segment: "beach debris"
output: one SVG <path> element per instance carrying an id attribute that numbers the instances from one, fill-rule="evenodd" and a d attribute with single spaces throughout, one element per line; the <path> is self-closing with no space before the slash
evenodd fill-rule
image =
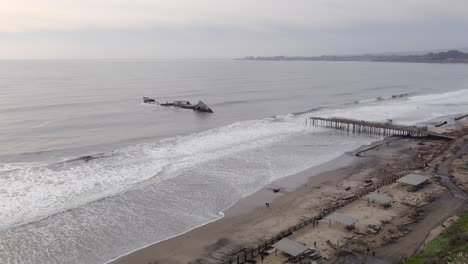
<path id="1" fill-rule="evenodd" d="M 270 203 L 268 202 L 266 202 L 265 205 L 268 209 L 270 207 Z"/>
<path id="2" fill-rule="evenodd" d="M 375 234 L 375 233 L 379 232 L 379 231 L 381 228 L 381 226 L 370 224 L 368 226 L 367 233 L 370 234 Z"/>
<path id="3" fill-rule="evenodd" d="M 458 117 L 457 117 L 453 119 L 457 121 L 462 119 L 464 119 L 462 118 L 468 117 L 468 113 L 467 115 L 465 115 Z"/>
<path id="4" fill-rule="evenodd" d="M 367 263 L 365 257 L 360 254 L 357 254 L 351 250 L 346 248 L 341 248 L 337 253 L 337 260 L 333 263 L 340 264 L 350 264 Z"/>
<path id="5" fill-rule="evenodd" d="M 94 158 L 91 156 L 84 156 L 80 158 L 82 159 L 82 160 L 86 162 L 88 162 Z"/>
<path id="6" fill-rule="evenodd" d="M 332 248 L 336 250 L 336 246 L 329 240 L 326 240 L 326 244 L 330 246 Z"/>
<path id="7" fill-rule="evenodd" d="M 435 125 L 435 127 L 440 127 L 447 124 L 447 121 L 445 121 L 441 123 Z"/>
<path id="8" fill-rule="evenodd" d="M 274 187 L 273 192 L 276 193 L 280 192 L 281 189 L 279 188 L 275 188 Z"/>
<path id="9" fill-rule="evenodd" d="M 92 160 L 97 159 L 108 158 L 113 156 L 112 154 L 100 153 L 99 154 L 89 155 L 84 156 L 74 159 L 66 161 L 66 162 L 81 161 L 88 162 Z"/>
<path id="10" fill-rule="evenodd" d="M 403 93 L 403 94 L 392 95 L 392 98 L 398 98 L 407 97 L 411 94 L 407 93 Z"/>
<path id="11" fill-rule="evenodd" d="M 351 194 L 347 195 L 343 197 L 342 196 L 342 200 L 349 200 L 355 197 L 355 194 Z"/>

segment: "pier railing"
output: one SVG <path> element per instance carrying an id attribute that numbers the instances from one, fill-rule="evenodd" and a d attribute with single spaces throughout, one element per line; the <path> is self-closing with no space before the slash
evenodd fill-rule
<path id="1" fill-rule="evenodd" d="M 410 135 L 418 137 L 427 136 L 427 127 L 418 127 L 414 126 L 398 125 L 388 122 L 387 123 L 379 122 L 367 121 L 343 118 L 338 118 L 334 117 L 330 118 L 314 117 L 308 117 L 309 125 L 326 127 L 340 130 L 344 130 L 348 132 L 356 133 L 361 134 L 361 133 L 381 135 Z"/>
<path id="2" fill-rule="evenodd" d="M 377 122 L 334 117 L 330 118 L 316 117 L 308 117 L 306 120 L 306 125 L 318 126 L 336 129 L 345 131 L 349 133 L 366 134 L 370 134 L 388 136 L 394 135 L 401 136 L 424 137 L 428 136 L 447 139 L 454 139 L 448 136 L 430 132 L 427 127 L 410 126 L 391 123 L 393 122 Z"/>

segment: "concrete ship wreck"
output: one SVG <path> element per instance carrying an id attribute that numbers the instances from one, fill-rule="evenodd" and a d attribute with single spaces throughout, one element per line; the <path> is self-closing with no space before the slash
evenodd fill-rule
<path id="1" fill-rule="evenodd" d="M 187 109 L 191 109 L 195 111 L 200 112 L 213 113 L 213 110 L 207 105 L 201 101 L 200 101 L 196 104 L 192 104 L 188 101 L 175 101 L 172 103 L 168 102 L 164 103 L 158 103 L 155 99 L 147 97 L 143 97 L 143 102 L 149 104 L 158 104 L 161 106 L 172 106 Z"/>

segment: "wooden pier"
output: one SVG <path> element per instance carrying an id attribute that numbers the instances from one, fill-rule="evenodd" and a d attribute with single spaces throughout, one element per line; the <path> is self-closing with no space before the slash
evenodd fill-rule
<path id="1" fill-rule="evenodd" d="M 366 134 L 389 136 L 394 136 L 392 135 L 400 136 L 423 137 L 435 137 L 447 139 L 454 139 L 452 137 L 429 132 L 427 127 L 410 126 L 394 124 L 390 122 L 385 123 L 383 122 L 376 122 L 342 118 L 333 118 L 311 117 L 306 118 L 306 124 L 314 126 L 318 126 L 336 129 L 345 131 L 349 133 Z"/>

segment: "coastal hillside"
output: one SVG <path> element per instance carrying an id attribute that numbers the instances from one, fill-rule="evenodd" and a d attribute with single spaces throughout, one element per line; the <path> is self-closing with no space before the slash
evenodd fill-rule
<path id="1" fill-rule="evenodd" d="M 370 54 L 358 55 L 331 55 L 313 56 L 309 57 L 305 56 L 249 56 L 242 59 L 243 60 L 275 61 L 361 61 L 384 62 L 407 62 L 430 63 L 468 63 L 468 53 L 457 50 L 447 50 L 449 51 L 437 52 L 438 53 L 430 52 L 422 55 L 416 54 L 401 55 L 393 54 L 380 54 L 374 55 Z"/>
<path id="2" fill-rule="evenodd" d="M 440 234 L 428 243 L 424 249 L 420 251 L 408 260 L 404 262 L 404 264 L 439 263 L 441 264 L 450 261 L 450 263 L 466 263 L 468 260 L 467 246 L 468 240 L 468 213 L 465 213 L 462 217 L 453 223 L 445 230 Z"/>

